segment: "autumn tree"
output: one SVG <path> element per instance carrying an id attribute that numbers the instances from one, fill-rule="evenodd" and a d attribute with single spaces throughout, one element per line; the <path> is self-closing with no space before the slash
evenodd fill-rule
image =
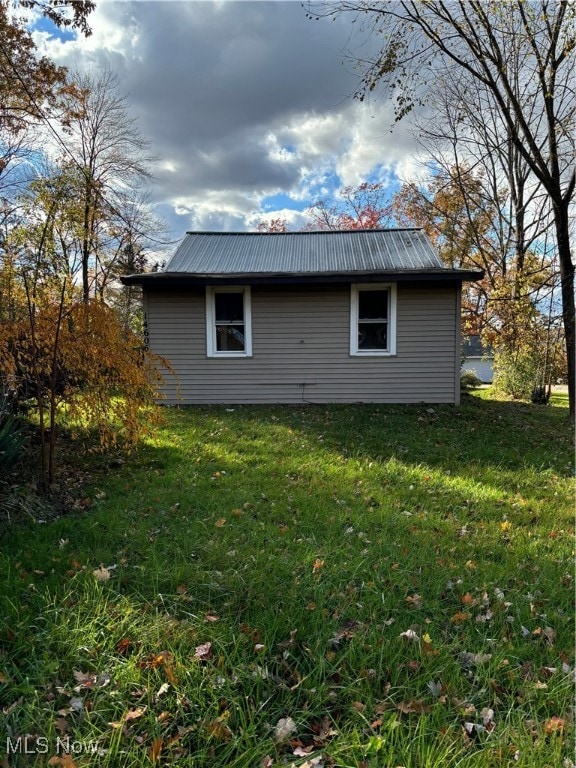
<path id="1" fill-rule="evenodd" d="M 475 82 L 497 110 L 507 136 L 545 191 L 553 223 L 561 281 L 562 311 L 567 355 L 570 410 L 575 411 L 576 354 L 574 287 L 574 265 L 571 252 L 569 212 L 576 184 L 574 121 L 576 101 L 573 74 L 576 42 L 574 5 L 565 0 L 554 3 L 542 0 L 532 2 L 486 3 L 481 0 L 462 0 L 448 4 L 439 0 L 402 1 L 374 5 L 363 0 L 341 0 L 334 4 L 325 4 L 319 15 L 353 12 L 359 22 L 368 24 L 380 51 L 370 62 L 362 61 L 364 75 L 357 95 L 362 99 L 378 86 L 388 87 L 393 95 L 397 121 L 409 114 L 416 104 L 425 103 L 433 111 L 434 81 L 438 64 L 451 67 L 454 72 L 464 71 Z"/>
<path id="2" fill-rule="evenodd" d="M 350 186 L 343 187 L 337 195 L 334 201 L 328 202 L 320 199 L 305 211 L 311 221 L 305 229 L 330 230 L 378 229 L 389 225 L 391 212 L 386 190 L 383 184 L 376 182 L 364 182 L 355 187 Z"/>
<path id="3" fill-rule="evenodd" d="M 169 364 L 144 349 L 139 338 L 123 325 L 117 313 L 100 301 L 84 302 L 81 295 L 73 291 L 64 279 L 59 286 L 52 284 L 32 287 L 26 278 L 27 317 L 0 324 L 0 373 L 8 390 L 17 396 L 35 403 L 39 424 L 39 485 L 42 490 L 48 491 L 54 480 L 57 464 L 57 433 L 61 420 L 97 431 L 101 447 L 106 448 L 119 444 L 130 447 L 141 437 L 150 421 L 151 413 L 149 409 L 161 381 L 160 366 L 169 371 Z"/>
<path id="4" fill-rule="evenodd" d="M 13 4 L 0 0 L 0 147 L 0 176 L 17 156 L 15 151 L 22 136 L 34 126 L 42 125 L 50 117 L 67 118 L 65 101 L 74 89 L 68 78 L 66 68 L 57 65 L 45 56 L 39 56 L 30 30 L 26 27 L 25 20 L 18 16 L 18 7 L 25 9 L 34 9 L 53 21 L 58 27 L 76 29 L 86 35 L 91 33 L 87 18 L 96 4 L 90 0 L 23 0 Z"/>
<path id="5" fill-rule="evenodd" d="M 406 183 L 395 197 L 394 210 L 401 222 L 423 225 L 448 265 L 476 267 L 484 270 L 484 280 L 463 286 L 463 334 L 479 334 L 495 353 L 494 370 L 506 370 L 506 375 L 496 377 L 507 394 L 529 396 L 537 381 L 552 375 L 552 367 L 546 364 L 549 334 L 556 333 L 557 325 L 543 321 L 543 315 L 552 305 L 549 299 L 558 294 L 557 265 L 551 243 L 552 220 L 549 213 L 545 191 L 517 149 L 493 102 L 466 72 L 443 71 L 438 65 L 433 112 L 415 119 L 414 128 L 427 161 L 425 168 L 428 180 L 420 184 Z"/>
<path id="6" fill-rule="evenodd" d="M 77 30 L 86 36 L 91 33 L 87 18 L 96 5 L 92 0 L 22 0 L 11 3 L 0 0 L 0 321 L 6 318 L 14 319 L 17 308 L 22 309 L 24 305 L 22 284 L 18 280 L 17 257 L 9 241 L 13 228 L 18 225 L 21 215 L 17 199 L 32 177 L 30 170 L 37 162 L 42 150 L 41 130 L 48 130 L 49 119 L 60 120 L 64 128 L 69 117 L 68 102 L 76 87 L 67 77 L 67 68 L 57 65 L 47 57 L 39 55 L 31 32 L 27 27 L 21 11 L 32 10 L 48 18 L 58 27 Z"/>
<path id="7" fill-rule="evenodd" d="M 333 200 L 319 200 L 304 211 L 308 221 L 303 230 L 336 230 L 379 229 L 390 225 L 392 212 L 387 190 L 381 182 L 364 182 L 356 186 L 345 186 L 336 194 Z M 281 218 L 260 221 L 257 226 L 257 232 L 288 232 L 288 222 Z"/>
<path id="8" fill-rule="evenodd" d="M 483 280 L 463 285 L 462 304 L 464 334 L 480 334 L 490 324 L 489 299 L 501 271 L 500 258 L 490 242 L 494 208 L 492 203 L 484 198 L 482 187 L 482 177 L 468 168 L 443 170 L 437 167 L 426 183 L 404 183 L 394 197 L 392 206 L 397 223 L 402 226 L 417 226 L 422 228 L 435 246 L 443 263 L 452 268 L 481 269 L 485 272 Z"/>
<path id="9" fill-rule="evenodd" d="M 259 221 L 256 227 L 256 231 L 259 232 L 280 233 L 288 231 L 288 223 L 286 219 L 278 218 Z"/>

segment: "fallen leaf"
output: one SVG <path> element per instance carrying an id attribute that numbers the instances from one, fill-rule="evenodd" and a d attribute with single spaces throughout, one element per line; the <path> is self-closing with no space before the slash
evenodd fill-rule
<path id="1" fill-rule="evenodd" d="M 477 606 L 478 600 L 472 596 L 468 591 L 466 594 L 460 597 L 460 601 L 461 601 L 463 605 L 471 607 Z"/>
<path id="2" fill-rule="evenodd" d="M 483 654 L 481 653 L 475 654 L 467 652 L 462 652 L 458 654 L 458 659 L 463 666 L 467 668 L 481 664 L 482 664 L 488 661 L 492 658 L 492 654 Z"/>
<path id="3" fill-rule="evenodd" d="M 58 755 L 53 757 L 48 760 L 48 765 L 52 765 L 61 766 L 64 768 L 77 768 L 77 765 L 70 753 L 66 753 L 62 756 Z"/>
<path id="4" fill-rule="evenodd" d="M 463 722 L 463 728 L 465 735 L 470 739 L 475 738 L 486 731 L 486 728 L 482 725 L 476 723 L 470 722 Z"/>
<path id="5" fill-rule="evenodd" d="M 71 711 L 79 712 L 83 710 L 84 706 L 83 699 L 79 697 L 74 697 L 70 699 L 69 704 Z"/>
<path id="6" fill-rule="evenodd" d="M 132 646 L 132 642 L 129 638 L 125 637 L 116 644 L 116 649 L 120 654 L 125 655 L 129 650 Z"/>
<path id="7" fill-rule="evenodd" d="M 126 721 L 130 721 L 138 718 L 142 716 L 145 712 L 148 707 L 144 706 L 142 707 L 138 707 L 129 709 L 127 713 L 124 715 L 123 719 Z"/>
<path id="8" fill-rule="evenodd" d="M 226 519 L 224 518 L 220 518 L 215 522 L 215 526 L 219 528 L 224 527 L 226 523 Z"/>
<path id="9" fill-rule="evenodd" d="M 212 655 L 212 642 L 207 642 L 196 647 L 194 657 L 202 661 L 208 660 Z"/>
<path id="10" fill-rule="evenodd" d="M 467 621 L 471 618 L 471 614 L 466 611 L 461 611 L 456 613 L 450 618 L 450 622 L 454 624 L 458 624 L 463 623 Z"/>
<path id="11" fill-rule="evenodd" d="M 295 721 L 290 717 L 289 717 L 279 719 L 274 729 L 273 738 L 276 743 L 280 743 L 287 740 L 297 728 Z"/>
<path id="12" fill-rule="evenodd" d="M 113 728 L 118 728 L 122 727 L 125 723 L 139 718 L 147 711 L 147 706 L 143 706 L 129 709 L 122 717 L 120 721 L 110 722 L 107 724 Z"/>
<path id="13" fill-rule="evenodd" d="M 316 573 L 318 572 L 324 567 L 325 561 L 317 557 L 313 566 L 313 572 Z"/>
<path id="14" fill-rule="evenodd" d="M 230 713 L 226 712 L 221 716 L 208 724 L 208 728 L 211 736 L 219 741 L 229 742 L 233 736 L 233 732 L 227 724 L 226 721 Z"/>
<path id="15" fill-rule="evenodd" d="M 548 734 L 563 732 L 566 724 L 566 721 L 562 718 L 554 716 L 550 718 L 546 722 L 544 726 L 545 733 Z"/>
<path id="16" fill-rule="evenodd" d="M 431 694 L 434 698 L 438 698 L 442 692 L 443 684 L 439 681 L 429 681 L 427 686 Z"/>
<path id="17" fill-rule="evenodd" d="M 406 597 L 405 601 L 413 607 L 418 609 L 422 607 L 422 597 L 418 594 L 414 594 Z"/>
<path id="18" fill-rule="evenodd" d="M 414 700 L 406 702 L 402 701 L 395 705 L 398 710 L 406 714 L 421 714 L 426 713 L 430 711 L 430 707 L 421 700 Z"/>
<path id="19" fill-rule="evenodd" d="M 62 735 L 66 734 L 70 729 L 69 723 L 67 721 L 64 717 L 58 717 L 54 722 L 54 724 L 59 733 Z"/>
<path id="20" fill-rule="evenodd" d="M 78 693 L 80 690 L 85 689 L 102 688 L 109 684 L 111 679 L 110 675 L 106 674 L 101 674 L 97 675 L 88 673 L 84 673 L 80 671 L 73 671 L 73 674 L 78 684 L 78 685 L 74 687 L 74 691 Z"/>
<path id="21" fill-rule="evenodd" d="M 102 582 L 108 581 L 111 575 L 109 570 L 101 564 L 99 568 L 94 570 L 92 572 L 97 581 Z"/>
<path id="22" fill-rule="evenodd" d="M 170 683 L 163 683 L 158 690 L 155 696 L 155 700 L 158 701 L 160 697 L 164 695 L 168 691 L 170 687 Z"/>
<path id="23" fill-rule="evenodd" d="M 299 763 L 298 768 L 324 768 L 324 760 L 322 755 L 313 758 L 302 763 Z"/>
<path id="24" fill-rule="evenodd" d="M 343 627 L 335 632 L 335 634 L 327 641 L 333 646 L 339 646 L 343 640 L 348 640 L 354 637 L 357 630 L 361 625 L 360 623 L 354 620 L 352 620 L 345 623 Z"/>
<path id="25" fill-rule="evenodd" d="M 314 744 L 317 746 L 322 746 L 327 741 L 333 737 L 338 735 L 338 731 L 333 726 L 332 722 L 328 716 L 325 716 L 320 723 L 313 723 L 309 726 L 314 734 Z"/>
<path id="26" fill-rule="evenodd" d="M 494 721 L 494 710 L 490 708 L 483 708 L 479 713 L 484 725 L 484 726 L 488 727 L 489 725 L 493 725 Z"/>
<path id="27" fill-rule="evenodd" d="M 149 757 L 152 762 L 155 763 L 159 760 L 162 751 L 163 745 L 163 740 L 160 736 L 153 739 L 152 744 L 149 751 Z"/>

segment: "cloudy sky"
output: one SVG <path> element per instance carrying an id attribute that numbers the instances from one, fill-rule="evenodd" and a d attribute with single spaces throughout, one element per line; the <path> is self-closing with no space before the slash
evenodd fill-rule
<path id="1" fill-rule="evenodd" d="M 293 228 L 301 228 L 306 207 L 319 199 L 331 199 L 341 186 L 381 179 L 394 190 L 398 177 L 411 177 L 416 143 L 404 124 L 391 133 L 392 111 L 384 95 L 364 105 L 352 98 L 359 78 L 345 52 L 360 49 L 364 39 L 349 17 L 321 21 L 309 20 L 300 2 L 235 0 L 195 2 L 98 0 L 97 9 L 89 18 L 94 34 L 87 39 L 51 34 L 44 21 L 35 34 L 40 47 L 60 63 L 97 71 L 107 65 L 118 74 L 121 91 L 127 95 L 130 108 L 158 160 L 152 197 L 168 224 L 171 238 L 179 239 L 186 230 L 247 230 L 266 218 L 285 217 Z"/>

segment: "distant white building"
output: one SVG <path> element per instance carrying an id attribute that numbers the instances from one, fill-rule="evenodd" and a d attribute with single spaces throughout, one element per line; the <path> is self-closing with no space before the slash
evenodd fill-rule
<path id="1" fill-rule="evenodd" d="M 462 373 L 469 371 L 473 372 L 483 383 L 492 383 L 493 379 L 493 352 L 491 347 L 482 345 L 479 335 L 474 335 L 467 338 L 462 345 L 462 356 L 465 358 L 461 369 Z"/>

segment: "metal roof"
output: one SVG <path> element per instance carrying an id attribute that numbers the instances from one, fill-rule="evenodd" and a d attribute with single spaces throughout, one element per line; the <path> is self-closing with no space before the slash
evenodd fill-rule
<path id="1" fill-rule="evenodd" d="M 414 270 L 437 270 L 444 268 L 433 246 L 421 229 L 391 229 L 387 230 L 369 230 L 269 233 L 256 233 L 188 232 L 165 268 L 164 273 L 204 275 L 272 275 L 341 274 Z"/>
<path id="2" fill-rule="evenodd" d="M 386 280 L 401 282 L 458 282 L 482 279 L 483 270 L 451 269 L 443 265 L 427 236 L 419 229 L 391 229 L 281 233 L 256 233 L 188 232 L 163 271 L 122 276 L 120 281 L 126 285 L 139 284 L 148 288 L 179 288 L 217 284 L 270 285 L 357 282 L 375 282 Z"/>

